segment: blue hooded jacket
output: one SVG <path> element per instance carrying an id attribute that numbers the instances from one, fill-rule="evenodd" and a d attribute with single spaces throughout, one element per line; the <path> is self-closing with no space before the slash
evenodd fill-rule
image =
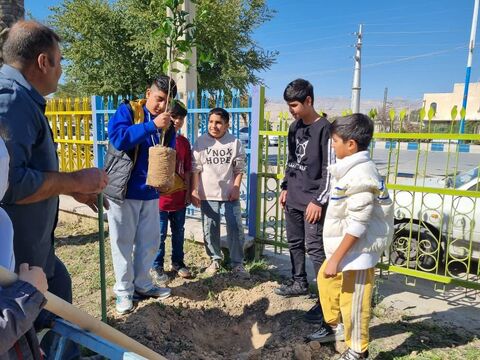
<path id="1" fill-rule="evenodd" d="M 133 124 L 133 114 L 129 107 L 125 104 L 121 104 L 118 108 L 113 117 L 109 120 L 108 127 L 108 132 L 109 140 L 116 149 L 122 151 L 129 151 L 139 145 L 139 149 L 136 161 L 127 185 L 126 199 L 147 200 L 158 199 L 159 195 L 156 189 L 146 185 L 147 172 L 148 168 L 148 152 L 150 147 L 159 143 L 159 136 L 162 132 L 157 130 L 153 121 L 155 115 L 151 114 L 144 105 L 143 107 L 144 115 L 144 122 L 140 124 Z M 165 145 L 175 149 L 175 136 L 172 136 Z"/>

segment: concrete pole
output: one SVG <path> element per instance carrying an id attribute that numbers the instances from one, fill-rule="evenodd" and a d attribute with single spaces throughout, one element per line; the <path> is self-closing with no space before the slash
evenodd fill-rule
<path id="1" fill-rule="evenodd" d="M 464 94 L 463 99 L 462 106 L 465 110 L 466 115 L 468 95 L 471 69 L 473 57 L 473 53 L 475 45 L 476 32 L 477 26 L 479 3 L 480 0 L 475 0 L 473 15 L 471 29 L 468 58 L 467 61 L 466 75 L 464 87 Z M 459 133 L 461 134 L 465 132 L 465 116 L 463 116 L 460 122 Z"/>
<path id="2" fill-rule="evenodd" d="M 191 54 L 187 54 L 187 59 L 191 61 L 192 66 L 187 70 L 183 64 L 177 63 L 176 66 L 180 71 L 179 73 L 173 73 L 172 76 L 175 81 L 177 85 L 178 97 L 184 104 L 187 104 L 187 91 L 193 91 L 197 92 L 197 52 L 195 46 L 192 50 Z M 182 9 L 190 14 L 189 18 L 192 23 L 194 21 L 196 13 L 196 5 L 189 0 L 185 0 L 184 4 L 182 5 Z"/>
<path id="3" fill-rule="evenodd" d="M 193 47 L 191 53 L 186 55 L 186 57 L 192 64 L 188 70 L 186 68 L 183 64 L 177 62 L 176 67 L 181 71 L 177 73 L 172 73 L 172 78 L 176 81 L 178 98 L 187 106 L 187 102 L 188 92 L 194 92 L 197 97 L 197 54 L 196 47 Z M 196 5 L 189 0 L 185 0 L 181 9 L 189 13 L 189 20 L 191 24 L 194 20 L 196 15 Z M 181 131 L 185 136 L 187 133 L 187 129 L 188 121 L 185 121 Z M 167 16 L 172 16 L 168 8 L 167 10 Z M 167 59 L 168 57 L 168 49 L 167 51 Z M 195 129 L 195 137 L 197 133 Z"/>
<path id="4" fill-rule="evenodd" d="M 362 36 L 362 24 L 359 24 L 359 30 L 357 36 L 356 51 L 354 59 L 355 60 L 354 65 L 354 71 L 352 87 L 351 109 L 353 113 L 360 113 L 360 103 L 361 81 L 361 58 Z"/>

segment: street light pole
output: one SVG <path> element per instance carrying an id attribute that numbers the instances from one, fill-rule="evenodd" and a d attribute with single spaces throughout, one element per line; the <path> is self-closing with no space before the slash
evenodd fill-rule
<path id="1" fill-rule="evenodd" d="M 359 25 L 359 30 L 357 34 L 357 42 L 355 46 L 356 50 L 354 60 L 355 60 L 354 65 L 354 71 L 352 87 L 351 109 L 353 113 L 360 113 L 360 102 L 361 80 L 361 58 L 362 36 L 362 24 Z"/>
<path id="2" fill-rule="evenodd" d="M 464 87 L 464 93 L 463 98 L 462 107 L 465 111 L 460 122 L 459 133 L 462 134 L 465 132 L 465 118 L 467 107 L 467 103 L 469 86 L 473 54 L 475 43 L 476 32 L 478 16 L 479 4 L 479 0 L 475 0 L 473 15 L 471 30 L 469 46 L 469 50 L 467 62 L 466 75 Z"/>

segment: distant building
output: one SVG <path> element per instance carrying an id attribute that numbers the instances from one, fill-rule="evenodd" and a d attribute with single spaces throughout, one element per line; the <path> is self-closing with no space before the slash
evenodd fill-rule
<path id="1" fill-rule="evenodd" d="M 451 120 L 451 110 L 456 104 L 458 111 L 457 120 L 460 119 L 460 112 L 462 105 L 464 89 L 464 83 L 455 83 L 454 85 L 453 92 L 449 93 L 425 93 L 423 99 L 424 106 L 427 113 L 431 106 L 436 107 L 436 114 L 432 121 L 440 121 Z M 466 120 L 480 120 L 480 82 L 475 83 L 470 83 L 466 113 Z"/>

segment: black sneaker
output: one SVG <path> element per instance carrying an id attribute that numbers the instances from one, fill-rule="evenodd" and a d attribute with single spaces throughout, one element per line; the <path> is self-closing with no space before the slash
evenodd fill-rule
<path id="1" fill-rule="evenodd" d="M 309 293 L 308 286 L 295 281 L 293 281 L 279 287 L 274 290 L 274 293 L 281 296 L 288 297 L 301 296 L 306 295 Z"/>
<path id="2" fill-rule="evenodd" d="M 323 314 L 322 309 L 319 302 L 317 301 L 315 305 L 309 310 L 304 314 L 303 318 L 305 322 L 316 324 L 322 324 L 323 322 Z"/>
<path id="3" fill-rule="evenodd" d="M 339 358 L 339 360 L 355 360 L 368 359 L 369 354 L 368 351 L 368 350 L 364 352 L 360 353 L 356 352 L 350 348 L 348 348 Z"/>

